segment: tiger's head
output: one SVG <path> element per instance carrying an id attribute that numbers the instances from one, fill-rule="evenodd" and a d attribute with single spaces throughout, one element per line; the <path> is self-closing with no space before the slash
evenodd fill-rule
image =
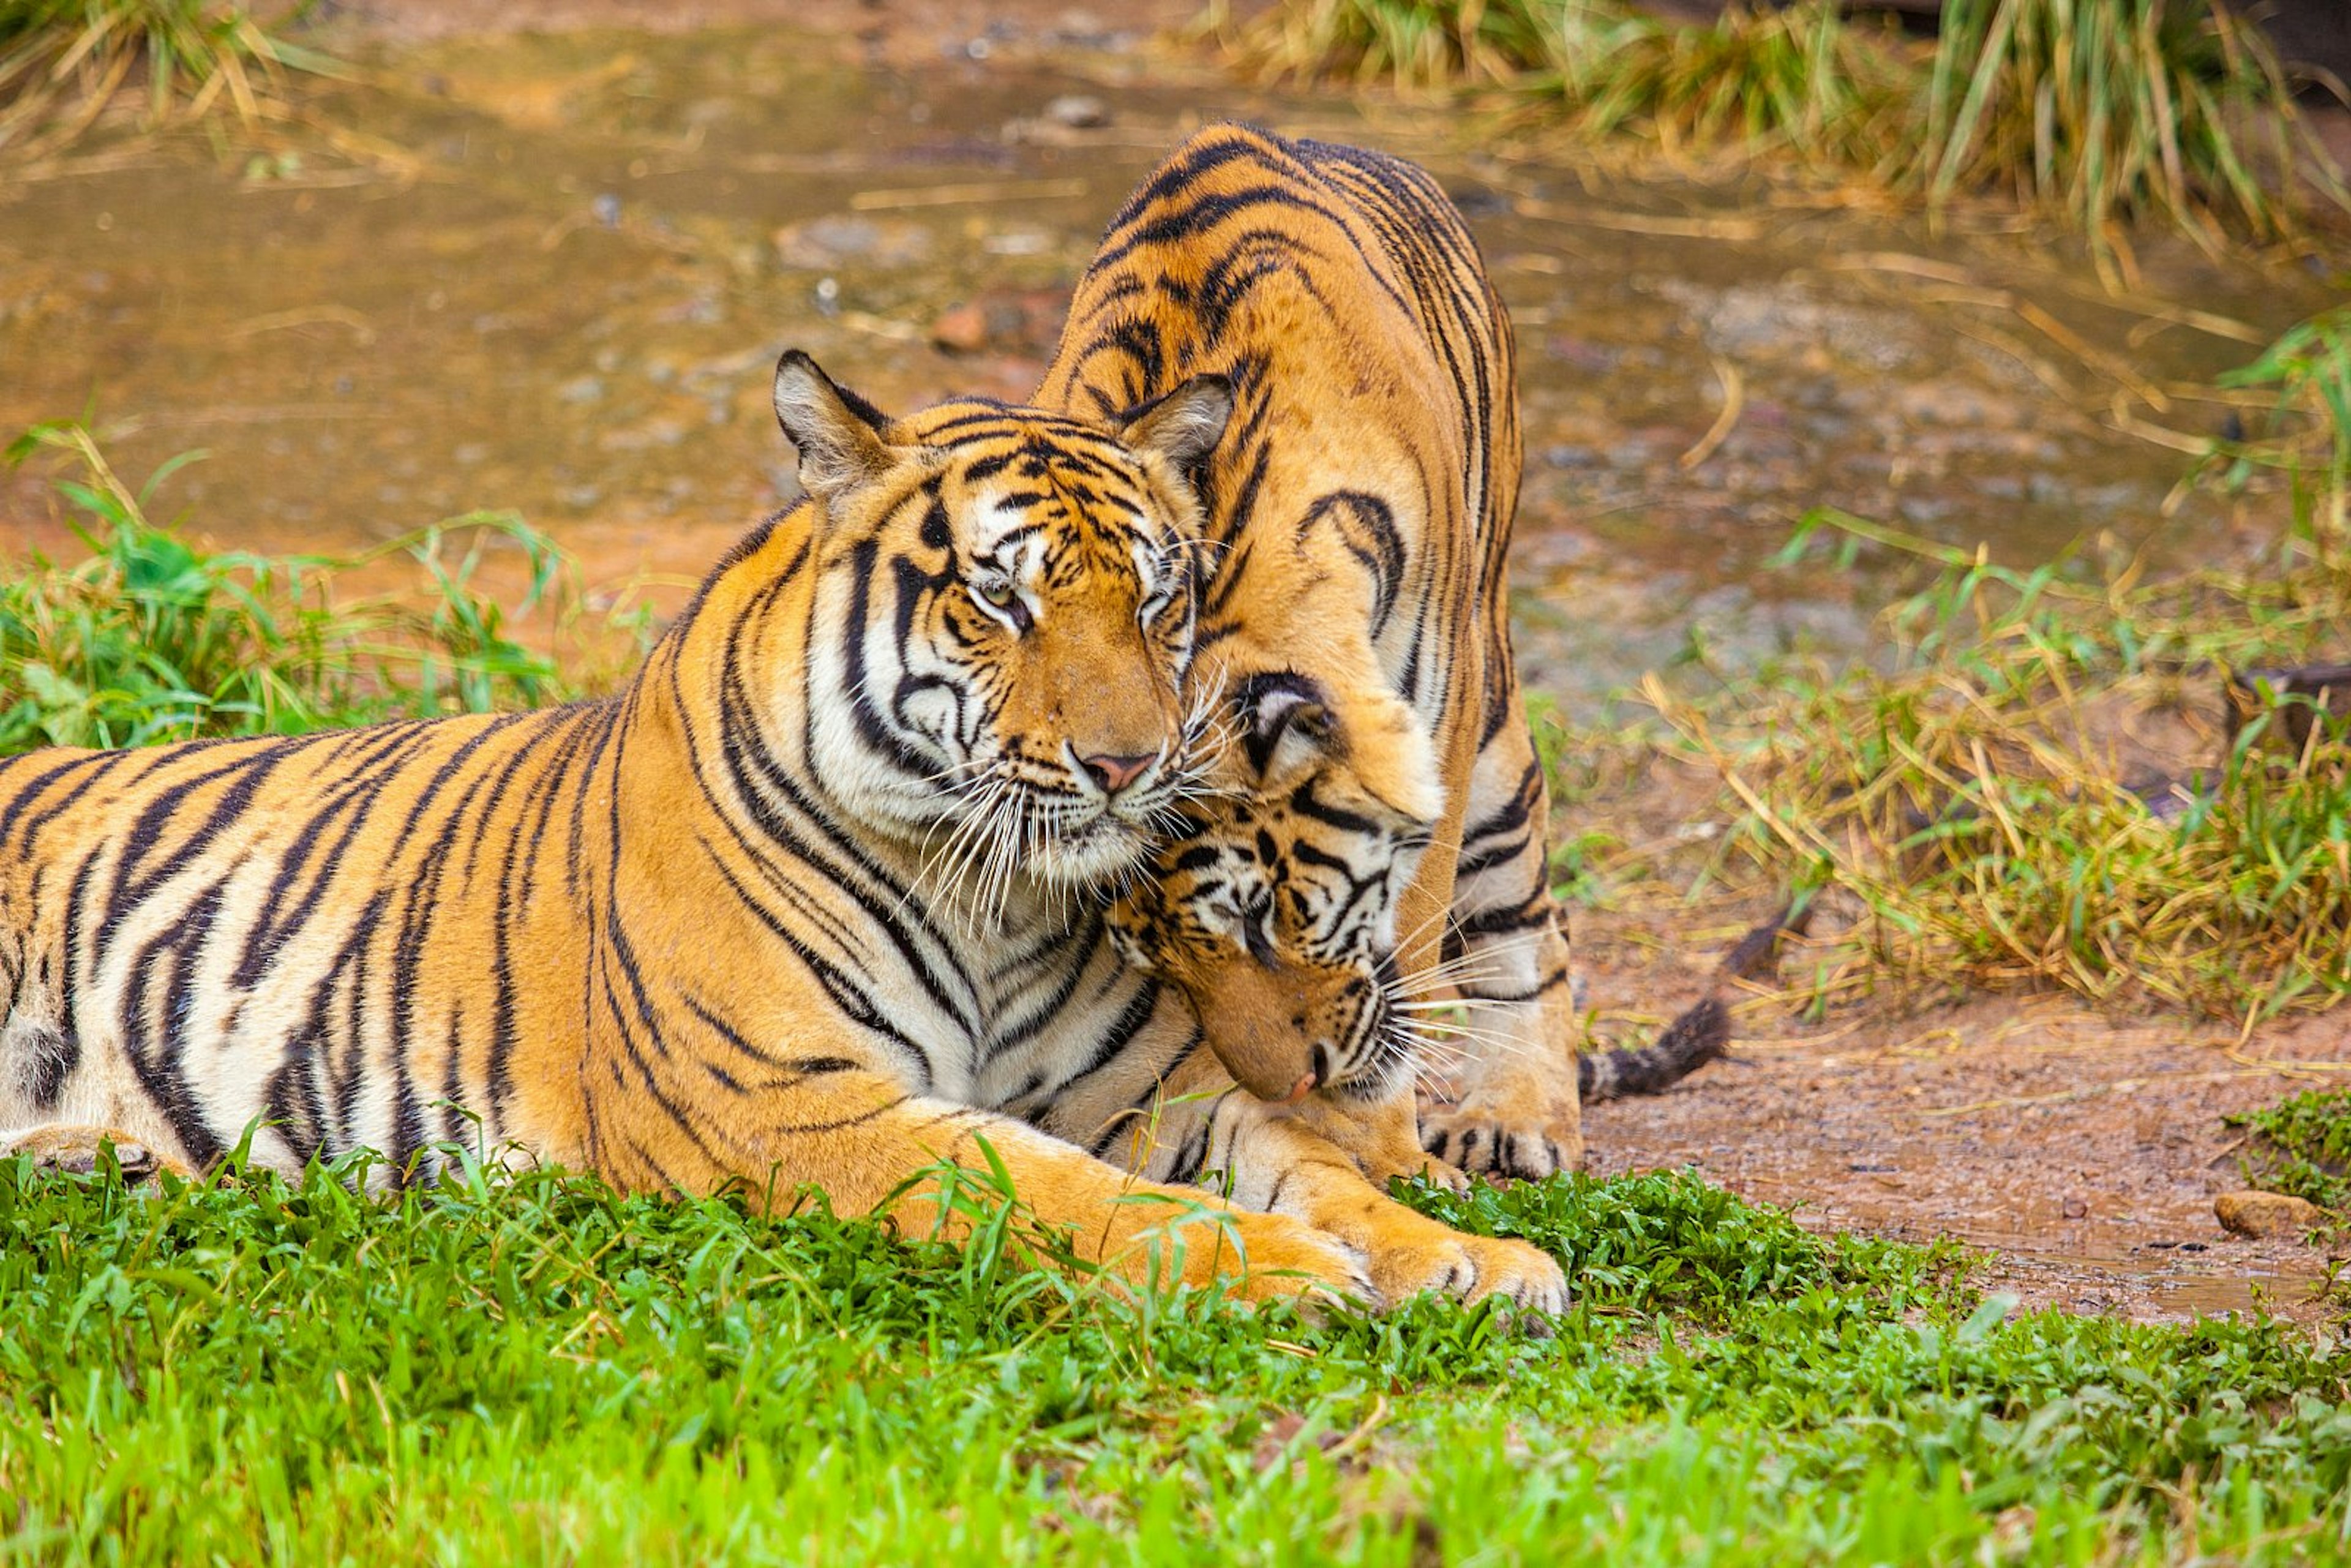
<path id="1" fill-rule="evenodd" d="M 1290 1101 L 1309 1091 L 1368 1100 L 1383 1093 L 1406 1064 L 1412 1033 L 1397 1022 L 1399 913 L 1443 808 L 1435 749 L 1405 705 L 1384 692 L 1341 693 L 1290 671 L 1270 671 L 1234 681 L 1221 695 L 1224 746 L 1208 789 L 1184 801 L 1181 824 L 1149 873 L 1135 878 L 1111 912 L 1112 936 L 1127 961 L 1179 987 L 1195 1002 L 1207 1042 L 1239 1085 L 1266 1100 Z"/>
<path id="2" fill-rule="evenodd" d="M 1094 884 L 1137 863 L 1157 841 L 1198 758 L 1182 695 L 1192 656 L 1200 508 L 1185 476 L 1218 441 L 1232 406 L 1225 380 L 1204 375 L 1099 426 L 1034 408 L 960 400 L 894 421 L 836 385 L 797 350 L 778 365 L 775 412 L 799 452 L 799 479 L 821 515 L 815 530 L 820 571 L 809 656 L 810 747 L 823 789 L 862 819 L 918 846 L 949 894 L 980 887 L 991 904 L 1020 878 L 1061 890 Z"/>

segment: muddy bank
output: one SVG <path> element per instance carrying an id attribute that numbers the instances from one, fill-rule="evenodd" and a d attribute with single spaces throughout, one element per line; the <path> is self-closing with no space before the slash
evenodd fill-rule
<path id="1" fill-rule="evenodd" d="M 2351 1069 L 2351 1025 L 2326 1016 L 2267 1026 L 2241 1043 L 2235 1030 L 2172 1019 L 2110 1019 L 2064 998 L 1986 998 L 1898 1019 L 1860 1010 L 1810 1025 L 1771 1002 L 1751 999 L 1736 1009 L 1736 1056 L 1661 1097 L 1602 1103 L 1586 1113 L 1592 1168 L 1602 1173 L 1687 1166 L 1745 1197 L 1794 1207 L 1808 1225 L 1922 1240 L 1949 1236 L 1990 1255 L 1975 1277 L 1984 1288 L 2014 1291 L 2027 1305 L 2162 1319 L 2266 1307 L 2308 1322 L 2341 1317 L 2345 1303 L 2314 1300 L 2342 1246 L 2240 1239 L 2220 1228 L 2212 1198 L 2247 1185 L 2237 1158 L 2241 1136 L 2221 1119 L 2314 1086 L 2343 1086 Z M 1629 1030 L 1695 997 L 1703 984 L 1703 956 L 1721 932 L 1678 930 L 1669 915 L 1582 915 L 1576 941 L 1605 1028 Z"/>

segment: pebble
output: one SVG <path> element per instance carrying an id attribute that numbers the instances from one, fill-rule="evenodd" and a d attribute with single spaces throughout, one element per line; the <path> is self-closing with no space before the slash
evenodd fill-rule
<path id="1" fill-rule="evenodd" d="M 1103 127 L 1110 123 L 1111 117 L 1107 105 L 1099 98 L 1084 94 L 1067 94 L 1055 97 L 1044 106 L 1043 117 L 1051 122 L 1071 129 L 1092 129 Z"/>
<path id="2" fill-rule="evenodd" d="M 976 304 L 962 304 L 943 312 L 933 323 L 930 331 L 931 341 L 940 348 L 956 352 L 972 353 L 985 347 L 988 337 L 988 322 L 985 311 Z"/>
<path id="3" fill-rule="evenodd" d="M 828 215 L 778 230 L 772 237 L 778 260 L 787 267 L 820 271 L 850 262 L 895 267 L 925 260 L 932 249 L 932 233 L 919 223 L 900 219 L 876 219 L 855 215 Z"/>
<path id="4" fill-rule="evenodd" d="M 2254 1190 L 2221 1194 L 2215 1198 L 2214 1212 L 2224 1228 L 2236 1235 L 2257 1239 L 2286 1236 L 2298 1236 L 2324 1223 L 2324 1212 L 2306 1199 L 2287 1195 Z"/>

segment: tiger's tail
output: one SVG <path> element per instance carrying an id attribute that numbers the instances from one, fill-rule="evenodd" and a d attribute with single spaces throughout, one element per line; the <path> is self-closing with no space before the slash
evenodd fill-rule
<path id="1" fill-rule="evenodd" d="M 1705 997 L 1676 1018 L 1648 1045 L 1578 1055 L 1578 1087 L 1582 1103 L 1659 1093 L 1710 1062 L 1728 1057 L 1731 1020 L 1721 993 L 1727 981 L 1753 976 L 1774 956 L 1782 937 L 1804 934 L 1813 911 L 1809 901 L 1796 900 L 1749 931 L 1724 958 Z"/>

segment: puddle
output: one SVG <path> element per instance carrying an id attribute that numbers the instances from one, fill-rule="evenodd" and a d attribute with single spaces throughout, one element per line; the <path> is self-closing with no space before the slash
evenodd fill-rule
<path id="1" fill-rule="evenodd" d="M 353 549 L 472 507 L 517 508 L 578 554 L 590 584 L 654 576 L 670 600 L 790 486 L 789 455 L 768 413 L 767 367 L 791 344 L 887 406 L 969 391 L 1019 397 L 1034 385 L 1066 289 L 1118 199 L 1192 124 L 1228 114 L 1395 146 L 1432 164 L 1468 210 L 1520 327 L 1529 455 L 1515 599 L 1529 686 L 1575 702 L 1701 643 L 1732 663 L 1804 639 L 1850 646 L 1886 590 L 1875 578 L 1765 572 L 1796 514 L 1827 503 L 2028 562 L 2087 535 L 2175 552 L 2210 539 L 2219 520 L 2200 503 L 2158 516 L 2183 459 L 2102 422 L 2113 369 L 2158 388 L 2207 379 L 2251 349 L 2096 299 L 2085 274 L 1782 196 L 1625 184 L 1589 186 L 1582 169 L 1448 150 L 1426 122 L 1364 130 L 1342 104 L 1276 99 L 1111 49 L 1068 67 L 964 61 L 913 70 L 850 61 L 835 45 L 768 30 L 664 36 L 584 32 L 439 41 L 371 61 L 371 85 L 325 90 L 317 116 L 381 140 L 407 177 L 371 176 L 334 160 L 216 160 L 191 137 L 125 169 L 13 185 L 0 204 L 0 427 L 89 411 L 127 476 L 193 446 L 212 453 L 165 493 L 216 538 L 266 549 Z M 2148 288 L 2272 332 L 2316 306 L 2316 286 L 2213 273 L 2154 251 Z M 32 485 L 0 489 L 0 551 L 65 543 Z M 960 305 L 975 351 L 944 352 L 926 340 L 942 313 Z M 2169 418 L 2217 427 L 2218 409 L 2179 399 Z M 1092 95 L 1097 112 L 1043 118 L 1040 105 Z M 2059 336 L 2025 325 L 2016 303 L 2045 310 Z M 1740 416 L 1708 438 L 1732 384 Z"/>

